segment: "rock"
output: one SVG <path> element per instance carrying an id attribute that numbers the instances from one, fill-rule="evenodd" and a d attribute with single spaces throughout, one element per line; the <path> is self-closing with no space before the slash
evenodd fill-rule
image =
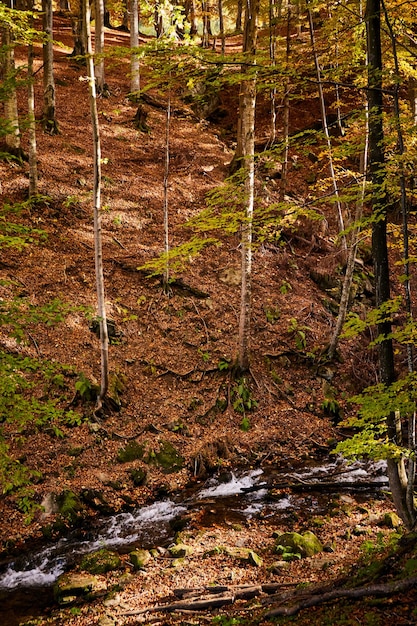
<path id="1" fill-rule="evenodd" d="M 62 605 L 71 603 L 81 598 L 90 599 L 106 591 L 107 587 L 104 581 L 93 575 L 85 573 L 66 573 L 59 578 L 55 584 L 54 589 L 54 595 L 57 602 Z"/>
<path id="2" fill-rule="evenodd" d="M 262 558 L 253 551 L 247 548 L 239 547 L 224 547 L 224 553 L 232 557 L 249 563 L 258 567 L 262 566 Z"/>
<path id="3" fill-rule="evenodd" d="M 106 615 L 105 615 L 101 617 L 98 622 L 98 626 L 115 626 L 116 623 L 114 619 Z"/>
<path id="4" fill-rule="evenodd" d="M 147 550 L 143 549 L 137 549 L 128 554 L 131 562 L 135 570 L 142 569 L 151 561 L 152 557 L 151 553 Z"/>
<path id="5" fill-rule="evenodd" d="M 281 553 L 284 560 L 292 555 L 294 556 L 299 555 L 302 557 L 309 557 L 323 551 L 323 546 L 314 533 L 307 531 L 302 535 L 296 532 L 287 532 L 277 536 L 275 550 L 279 553 Z"/>
<path id="6" fill-rule="evenodd" d="M 393 529 L 398 527 L 401 526 L 402 522 L 399 516 L 394 512 L 389 512 L 384 515 L 384 516 L 379 525 L 388 527 Z"/>
<path id="7" fill-rule="evenodd" d="M 117 456 L 117 460 L 121 463 L 124 463 L 136 460 L 142 459 L 144 452 L 144 448 L 135 440 L 131 440 L 125 447 L 120 449 Z"/>
<path id="8" fill-rule="evenodd" d="M 160 466 L 166 473 L 170 473 L 178 471 L 183 468 L 184 460 L 175 447 L 168 441 L 161 441 L 160 444 L 159 451 L 155 451 L 151 450 L 147 459 L 149 463 L 153 463 Z"/>
<path id="9" fill-rule="evenodd" d="M 56 500 L 59 512 L 62 517 L 69 520 L 72 523 L 74 523 L 83 511 L 83 507 L 78 496 L 74 492 L 70 490 L 64 490 L 57 496 Z"/>
<path id="10" fill-rule="evenodd" d="M 176 559 L 181 558 L 188 556 L 190 556 L 193 552 L 192 546 L 188 546 L 182 543 L 181 543 L 170 546 L 168 549 L 168 551 L 171 557 Z"/>
<path id="11" fill-rule="evenodd" d="M 280 561 L 276 561 L 273 563 L 268 567 L 268 571 L 269 571 L 274 574 L 281 574 L 282 569 L 288 568 L 289 567 L 289 563 L 288 562 L 283 560 L 278 560 Z"/>
<path id="12" fill-rule="evenodd" d="M 92 574 L 101 574 L 118 569 L 121 565 L 121 560 L 117 553 L 103 548 L 103 549 L 97 551 L 86 555 L 81 561 L 80 568 L 81 569 Z"/>

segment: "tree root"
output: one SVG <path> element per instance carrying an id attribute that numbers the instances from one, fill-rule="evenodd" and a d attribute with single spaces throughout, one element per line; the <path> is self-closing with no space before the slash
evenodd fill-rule
<path id="1" fill-rule="evenodd" d="M 417 576 L 382 584 L 371 585 L 354 589 L 338 588 L 322 593 L 317 589 L 315 594 L 304 597 L 294 604 L 288 605 L 288 601 L 296 600 L 299 593 L 294 594 L 292 598 L 285 598 L 286 606 L 279 606 L 274 608 L 264 615 L 264 619 L 268 619 L 279 616 L 290 616 L 294 615 L 303 609 L 319 605 L 337 599 L 360 599 L 369 596 L 383 597 L 407 591 L 417 585 Z"/>

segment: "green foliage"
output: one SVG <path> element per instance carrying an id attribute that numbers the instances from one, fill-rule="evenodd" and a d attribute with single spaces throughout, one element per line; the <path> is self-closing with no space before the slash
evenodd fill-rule
<path id="1" fill-rule="evenodd" d="M 214 238 L 199 238 L 195 237 L 178 246 L 171 249 L 168 254 L 164 253 L 158 257 L 147 262 L 136 269 L 141 270 L 148 271 L 150 276 L 160 275 L 165 271 L 167 258 L 171 272 L 180 272 L 192 258 L 199 254 L 206 246 L 213 245 L 220 245 L 219 241 Z"/>
<path id="2" fill-rule="evenodd" d="M 279 544 L 275 546 L 275 552 L 280 555 L 281 559 L 285 561 L 289 561 L 298 560 L 302 558 L 302 556 L 300 552 L 294 550 L 294 548 L 290 546 L 284 546 Z"/>
<path id="3" fill-rule="evenodd" d="M 398 460 L 402 456 L 406 457 L 411 453 L 406 449 L 388 440 L 387 431 L 387 418 L 395 414 L 402 415 L 407 415 L 416 411 L 417 373 L 412 373 L 388 386 L 381 383 L 365 389 L 363 393 L 349 400 L 359 406 L 358 415 L 341 422 L 341 426 L 352 427 L 361 431 L 352 437 L 338 444 L 334 452 L 343 454 L 347 458 L 355 459 L 365 456 L 374 460 L 390 458 Z"/>
<path id="4" fill-rule="evenodd" d="M 5 202 L 0 208 L 0 249 L 5 247 L 8 248 L 13 247 L 20 250 L 29 244 L 37 241 L 46 235 L 42 229 L 36 229 L 17 222 L 16 219 L 22 212 L 30 211 L 33 206 L 41 201 L 45 201 L 46 197 L 36 196 L 23 202 L 12 204 Z M 3 131 L 0 128 L 0 137 Z"/>
<path id="5" fill-rule="evenodd" d="M 241 413 L 245 416 L 246 411 L 251 411 L 255 409 L 259 403 L 252 397 L 252 393 L 245 377 L 244 377 L 237 381 L 232 390 L 232 401 L 233 409 L 239 413 Z M 245 420 L 244 425 L 242 419 L 242 429 L 244 430 L 249 428 L 249 421 Z"/>

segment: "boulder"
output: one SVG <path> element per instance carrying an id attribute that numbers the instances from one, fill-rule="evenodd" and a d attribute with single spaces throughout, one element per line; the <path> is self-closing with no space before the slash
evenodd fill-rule
<path id="1" fill-rule="evenodd" d="M 130 562 L 131 562 L 135 570 L 144 569 L 149 562 L 152 558 L 151 554 L 148 550 L 142 549 L 138 549 L 129 553 Z"/>
<path id="2" fill-rule="evenodd" d="M 191 546 L 188 546 L 182 543 L 181 543 L 170 546 L 168 549 L 168 551 L 171 557 L 175 559 L 183 558 L 189 556 L 193 553 L 193 550 Z"/>
<path id="3" fill-rule="evenodd" d="M 94 575 L 86 573 L 67 573 L 59 577 L 54 587 L 54 595 L 57 602 L 62 605 L 66 604 L 70 604 L 78 600 L 83 599 L 88 600 L 99 595 L 107 590 L 106 582 Z"/>
<path id="4" fill-rule="evenodd" d="M 81 562 L 80 567 L 81 570 L 94 574 L 103 574 L 118 569 L 121 564 L 121 560 L 117 553 L 103 548 L 97 551 L 84 556 Z"/>
<path id="5" fill-rule="evenodd" d="M 299 555 L 302 557 L 309 557 L 323 551 L 323 546 L 315 534 L 310 531 L 307 531 L 302 535 L 296 532 L 287 532 L 277 536 L 275 551 L 283 554 L 283 559 L 285 554 Z M 281 548 L 287 549 L 284 552 Z"/>

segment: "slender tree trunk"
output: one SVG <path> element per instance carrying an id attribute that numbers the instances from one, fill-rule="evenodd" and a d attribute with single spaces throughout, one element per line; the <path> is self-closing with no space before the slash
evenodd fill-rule
<path id="1" fill-rule="evenodd" d="M 89 0 L 85 4 L 85 16 L 87 51 L 87 66 L 89 82 L 90 107 L 93 137 L 93 144 L 94 156 L 93 163 L 94 173 L 93 196 L 94 226 L 95 256 L 96 289 L 97 293 L 98 312 L 100 331 L 101 363 L 101 382 L 99 394 L 97 400 L 96 410 L 100 410 L 108 389 L 109 372 L 108 355 L 108 336 L 105 297 L 102 246 L 101 223 L 101 150 L 95 77 L 90 25 L 90 11 Z"/>
<path id="2" fill-rule="evenodd" d="M 237 0 L 237 11 L 236 16 L 235 29 L 236 33 L 241 33 L 242 31 L 242 24 L 243 4 L 243 0 Z"/>
<path id="3" fill-rule="evenodd" d="M 369 138 L 368 113 L 366 110 L 365 144 L 360 172 L 362 175 L 362 182 L 356 207 L 354 222 L 350 236 L 350 243 L 342 289 L 337 319 L 328 350 L 328 355 L 329 359 L 333 359 L 338 345 L 339 340 L 349 307 L 349 303 L 355 265 L 358 243 L 358 238 L 360 230 L 360 222 L 362 218 L 366 184 L 366 178 L 365 174 L 367 170 L 368 158 L 368 142 Z"/>
<path id="4" fill-rule="evenodd" d="M 104 51 L 104 0 L 95 0 L 95 66 L 96 88 L 98 93 L 104 95 L 107 93 L 107 88 L 105 82 L 105 76 L 104 59 L 103 55 Z"/>
<path id="5" fill-rule="evenodd" d="M 163 277 L 163 287 L 166 294 L 169 294 L 169 281 L 170 277 L 169 272 L 169 252 L 170 248 L 169 241 L 169 203 L 168 190 L 169 176 L 170 154 L 170 129 L 171 107 L 171 98 L 170 89 L 169 87 L 168 96 L 168 100 L 166 114 L 166 132 L 165 155 L 165 163 L 163 187 L 164 189 L 164 243 L 165 267 Z"/>
<path id="6" fill-rule="evenodd" d="M 280 193 L 280 199 L 283 200 L 287 189 L 289 150 L 289 129 L 290 107 L 290 100 L 289 96 L 290 88 L 290 82 L 287 76 L 284 81 L 283 116 L 284 153 L 281 178 Z M 291 49 L 291 10 L 290 5 L 288 2 L 287 5 L 286 34 L 286 68 L 288 72 Z"/>
<path id="7" fill-rule="evenodd" d="M 224 57 L 225 54 L 225 36 L 224 23 L 223 4 L 223 0 L 218 0 L 218 4 L 219 24 L 219 29 L 221 41 L 221 52 Z"/>
<path id="8" fill-rule="evenodd" d="M 322 118 L 323 128 L 325 135 L 328 150 L 329 168 L 332 181 L 333 189 L 336 200 L 337 208 L 337 214 L 340 233 L 343 233 L 344 229 L 344 222 L 339 190 L 334 167 L 333 158 L 333 152 L 330 135 L 328 127 L 325 101 L 320 68 L 316 47 L 314 27 L 312 15 L 310 8 L 308 8 L 308 15 L 309 21 L 311 42 L 316 70 L 318 83 L 319 96 Z M 342 251 L 346 259 L 347 244 L 346 243 L 346 236 L 342 234 L 341 239 Z"/>
<path id="9" fill-rule="evenodd" d="M 35 99 L 34 94 L 33 58 L 33 45 L 29 43 L 28 48 L 28 124 L 29 146 L 29 196 L 31 197 L 37 195 L 38 190 L 37 150 L 36 141 Z"/>
<path id="10" fill-rule="evenodd" d="M 130 21 L 131 25 L 130 32 L 130 45 L 132 49 L 137 49 L 139 46 L 139 11 L 138 0 L 131 0 L 130 7 Z M 131 60 L 131 86 L 130 90 L 132 94 L 139 96 L 140 86 L 140 69 L 138 54 L 132 53 Z"/>
<path id="11" fill-rule="evenodd" d="M 5 142 L 6 150 L 11 154 L 20 158 L 23 154 L 21 146 L 21 138 L 19 126 L 19 122 L 16 87 L 14 83 L 16 73 L 14 55 L 14 46 L 10 30 L 6 25 L 2 31 L 2 40 L 4 49 L 2 63 L 2 73 L 4 81 L 12 81 L 13 83 L 7 92 L 4 102 L 4 115 L 7 125 L 7 130 L 5 136 Z"/>
<path id="12" fill-rule="evenodd" d="M 243 77 L 240 90 L 239 102 L 240 136 L 238 141 L 242 149 L 242 164 L 244 171 L 245 220 L 242 225 L 241 244 L 241 271 L 242 275 L 238 351 L 238 371 L 243 372 L 248 370 L 250 362 L 250 347 L 252 275 L 252 225 L 254 202 L 254 143 L 255 121 L 256 87 L 256 75 L 254 69 L 256 62 L 257 19 L 259 11 L 259 0 L 246 0 L 245 25 L 243 48 L 245 64 L 242 68 Z"/>
<path id="13" fill-rule="evenodd" d="M 42 0 L 43 22 L 43 29 L 47 39 L 43 46 L 43 82 L 44 94 L 43 117 L 42 121 L 45 132 L 54 135 L 59 133 L 59 129 L 56 117 L 56 107 L 55 86 L 53 66 L 53 17 L 52 0 Z"/>
<path id="14" fill-rule="evenodd" d="M 202 5 L 202 17 L 203 27 L 202 36 L 202 40 L 201 44 L 203 48 L 208 48 L 210 44 L 209 36 L 211 31 L 210 18 L 210 11 L 209 0 L 202 0 L 201 7 Z"/>
<path id="15" fill-rule="evenodd" d="M 190 37 L 194 37 L 198 31 L 196 19 L 195 0 L 186 0 L 185 5 L 185 10 L 187 18 L 190 24 Z"/>

